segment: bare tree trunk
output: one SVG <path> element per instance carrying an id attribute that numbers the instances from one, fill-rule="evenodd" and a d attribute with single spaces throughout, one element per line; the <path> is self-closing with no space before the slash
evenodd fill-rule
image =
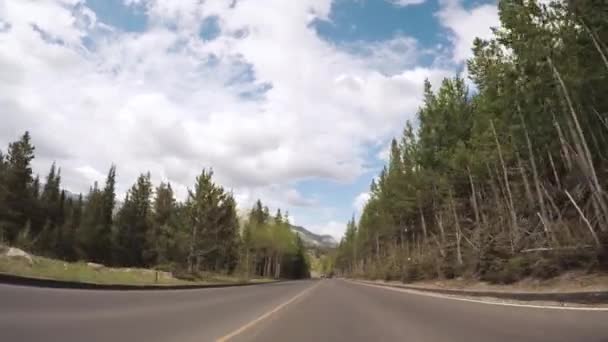
<path id="1" fill-rule="evenodd" d="M 566 163 L 565 164 L 569 172 L 572 168 L 572 161 L 570 155 L 569 149 L 563 134 L 561 127 L 557 121 L 557 120 L 554 113 L 553 114 L 553 119 L 554 125 L 558 134 L 558 137 L 560 141 L 560 146 L 562 150 L 563 157 Z"/>
<path id="2" fill-rule="evenodd" d="M 542 195 L 540 181 L 537 168 L 536 161 L 533 149 L 531 140 L 529 136 L 526 124 L 522 114 L 518 107 L 519 114 L 521 123 L 524 128 L 524 132 L 527 144 L 528 151 L 532 170 L 536 193 L 540 208 L 540 213 L 543 219 L 546 221 L 546 210 L 544 200 Z"/>
<path id="3" fill-rule="evenodd" d="M 597 235 L 591 224 L 582 211 L 570 194 L 567 190 L 565 192 L 568 197 L 572 203 L 575 207 L 581 217 L 582 220 L 584 221 L 588 228 L 594 240 L 597 247 L 600 248 L 601 244 Z"/>
<path id="4" fill-rule="evenodd" d="M 196 226 L 194 223 L 192 226 L 191 234 L 191 238 L 189 256 L 189 263 L 188 267 L 189 273 L 193 273 L 194 269 L 194 261 L 195 255 L 194 257 L 195 251 L 195 244 L 197 235 L 197 231 Z"/>
<path id="5" fill-rule="evenodd" d="M 598 112 L 596 108 L 592 108 L 592 110 L 598 119 L 608 131 L 608 123 L 605 119 L 601 117 L 600 113 Z"/>
<path id="6" fill-rule="evenodd" d="M 480 220 L 478 203 L 477 202 L 477 197 L 476 193 L 475 184 L 471 173 L 470 168 L 467 167 L 468 178 L 470 183 L 471 193 L 471 202 L 474 210 L 475 220 L 478 227 L 479 229 Z"/>
<path id="7" fill-rule="evenodd" d="M 380 259 L 380 246 L 378 233 L 375 234 L 376 250 L 376 256 L 378 262 Z"/>
<path id="8" fill-rule="evenodd" d="M 557 185 L 559 189 L 562 189 L 561 181 L 560 181 L 556 168 L 553 158 L 550 152 L 548 152 L 548 156 L 553 173 L 554 178 Z"/>
<path id="9" fill-rule="evenodd" d="M 603 190 L 599 182 L 594 166 L 592 157 L 586 139 L 579 122 L 578 117 L 566 86 L 559 72 L 553 63 L 552 59 L 549 56 L 547 59 L 561 88 L 567 104 L 578 135 L 581 146 L 576 145 L 580 151 L 580 154 L 585 158 L 587 165 L 586 170 L 589 174 L 588 175 L 591 179 L 593 193 L 602 212 L 601 222 L 602 222 L 601 226 L 603 230 L 608 229 L 606 226 L 606 219 L 608 219 L 608 208 L 602 196 Z"/>
<path id="10" fill-rule="evenodd" d="M 406 228 L 400 227 L 399 231 L 400 233 L 400 248 L 402 252 L 404 248 L 404 229 Z"/>
<path id="11" fill-rule="evenodd" d="M 416 257 L 419 259 L 421 259 L 422 254 L 421 252 L 421 248 L 420 239 L 414 231 L 414 240 L 416 243 L 416 251 L 417 249 Z"/>
<path id="12" fill-rule="evenodd" d="M 534 202 L 526 172 L 520 157 L 519 152 L 516 151 L 516 157 L 520 174 L 524 184 L 524 189 L 526 194 L 526 198 L 531 206 L 534 206 Z"/>
<path id="13" fill-rule="evenodd" d="M 446 242 L 446 238 L 445 231 L 442 220 L 442 217 L 441 212 L 440 214 L 436 214 L 436 220 L 440 229 L 441 239 L 442 245 L 445 246 Z"/>
<path id="14" fill-rule="evenodd" d="M 599 37 L 596 36 L 595 32 L 591 31 L 590 29 L 583 20 L 581 20 L 582 24 L 583 27 L 590 37 L 594 45 L 594 46 L 600 55 L 603 61 L 605 66 L 608 71 L 608 59 L 605 54 L 601 47 L 599 40 Z"/>
<path id="15" fill-rule="evenodd" d="M 468 176 L 470 184 L 471 190 L 471 202 L 474 210 L 475 220 L 475 239 L 478 246 L 480 241 L 479 241 L 481 225 L 480 218 L 479 209 L 477 201 L 477 196 L 474 183 L 473 180 L 470 169 L 468 168 L 467 167 Z"/>
<path id="16" fill-rule="evenodd" d="M 419 213 L 420 213 L 421 223 L 423 233 L 424 243 L 426 245 L 428 241 L 427 242 L 428 237 L 427 232 L 427 228 L 425 219 L 424 214 L 423 214 L 421 205 L 418 205 Z"/>
<path id="17" fill-rule="evenodd" d="M 275 271 L 275 279 L 280 279 L 281 273 L 281 258 L 280 255 L 277 259 Z"/>
<path id="18" fill-rule="evenodd" d="M 604 154 L 602 148 L 601 148 L 596 136 L 591 128 L 588 126 L 589 135 L 593 144 L 593 148 L 594 147 L 598 157 L 602 159 L 605 159 Z"/>
<path id="19" fill-rule="evenodd" d="M 454 221 L 456 229 L 456 236 L 457 256 L 457 260 L 460 265 L 464 264 L 463 263 L 463 260 L 461 250 L 461 240 L 462 234 L 461 230 L 458 216 L 456 210 L 451 189 L 450 188 L 449 195 L 450 201 L 450 205 L 454 217 Z"/>
<path id="20" fill-rule="evenodd" d="M 443 257 L 447 256 L 446 255 L 445 251 L 442 245 L 438 240 L 435 234 L 431 234 L 431 236 L 436 244 L 439 250 L 441 256 Z"/>
<path id="21" fill-rule="evenodd" d="M 264 259 L 264 267 L 263 276 L 264 278 L 268 278 L 270 274 L 270 265 L 271 261 L 269 256 L 266 256 Z"/>
<path id="22" fill-rule="evenodd" d="M 508 208 L 510 213 L 511 221 L 512 233 L 515 241 L 519 241 L 519 231 L 517 223 L 517 218 L 516 213 L 514 207 L 513 197 L 511 192 L 509 180 L 507 171 L 502 152 L 501 144 L 500 144 L 493 121 L 490 121 L 493 134 L 494 134 L 495 139 L 500 162 L 502 168 L 505 185 L 506 190 L 508 198 Z M 514 248 L 512 242 L 512 251 Z"/>
<path id="23" fill-rule="evenodd" d="M 250 279 L 250 268 L 251 264 L 250 259 L 250 252 L 248 246 L 246 249 L 245 264 L 246 262 L 246 279 Z"/>
<path id="24" fill-rule="evenodd" d="M 543 186 L 543 191 L 545 195 L 549 202 L 550 206 L 556 214 L 558 219 L 558 223 L 566 230 L 566 233 L 568 241 L 572 242 L 573 240 L 573 235 L 569 227 L 564 221 L 561 213 L 555 202 L 546 189 Z"/>
<path id="25" fill-rule="evenodd" d="M 562 79 L 560 74 L 554 65 L 551 58 L 549 56 L 547 59 L 559 84 L 561 88 L 574 124 L 580 141 L 581 146 L 579 146 L 580 150 L 580 154 L 585 157 L 585 159 L 588 164 L 588 170 L 593 181 L 596 186 L 596 189 L 600 190 L 599 182 L 595 170 L 589 149 L 583 132 L 571 99 L 565 84 Z"/>
<path id="26" fill-rule="evenodd" d="M 554 235 L 551 229 L 548 224 L 543 217 L 539 212 L 537 212 L 537 216 L 538 216 L 542 224 L 547 235 L 551 236 L 552 238 L 552 240 L 556 247 L 560 245 L 559 244 Z"/>
<path id="27" fill-rule="evenodd" d="M 488 174 L 490 179 L 489 182 L 492 193 L 494 199 L 494 203 L 499 221 L 500 225 L 499 226 L 502 232 L 505 230 L 505 226 L 506 225 L 502 224 L 504 211 L 503 207 L 503 203 L 500 199 L 500 189 L 498 188 L 500 185 L 496 183 L 499 182 L 498 177 L 498 172 L 493 172 L 488 163 L 486 163 Z M 482 213 L 482 217 L 483 221 L 487 224 L 487 216 Z M 511 244 L 512 250 L 514 245 Z M 494 178 L 496 174 L 496 179 Z"/>

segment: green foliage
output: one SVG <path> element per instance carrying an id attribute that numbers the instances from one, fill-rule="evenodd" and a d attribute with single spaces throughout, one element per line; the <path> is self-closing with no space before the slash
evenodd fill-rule
<path id="1" fill-rule="evenodd" d="M 296 233 L 291 230 L 287 214 L 285 217 L 279 208 L 274 217 L 270 216 L 268 208 L 263 206 L 259 199 L 250 212 L 243 230 L 241 261 L 240 269 L 249 276 L 254 275 L 267 278 L 290 278 L 297 279 L 310 277 L 310 263 L 307 258 L 305 248 L 301 239 Z"/>
<path id="2" fill-rule="evenodd" d="M 129 265 L 141 267 L 146 264 L 144 258 L 146 251 L 146 238 L 152 228 L 151 206 L 152 190 L 152 186 L 149 172 L 148 174 L 139 176 L 136 182 L 128 192 L 123 205 L 117 215 L 116 223 L 114 261 L 118 264 Z"/>
<path id="3" fill-rule="evenodd" d="M 113 165 L 108 172 L 104 189 L 99 189 L 98 184 L 94 183 L 87 196 L 82 217 L 82 223 L 78 230 L 78 258 L 85 259 L 104 264 L 112 264 L 113 244 L 113 234 L 112 230 L 114 206 L 116 202 L 115 195 L 116 169 Z"/>
<path id="4" fill-rule="evenodd" d="M 464 79 L 457 77 L 444 80 L 435 91 L 427 80 L 424 87 L 424 102 L 418 112 L 417 129 L 408 122 L 401 138 L 392 140 L 388 164 L 370 186 L 370 198 L 357 222 L 350 222 L 335 257 L 335 270 L 347 275 L 410 281 L 425 278 L 448 278 L 469 275 L 493 282 L 508 283 L 530 276 L 548 278 L 570 269 L 588 269 L 606 264 L 605 237 L 608 230 L 608 203 L 604 195 L 608 161 L 608 98 L 603 95 L 608 89 L 608 18 L 605 3 L 590 1 L 553 1 L 545 5 L 534 1 L 500 0 L 499 4 L 500 24 L 491 40 L 475 40 L 473 48 L 474 57 L 468 61 L 468 69 L 475 91 L 470 93 Z"/>
<path id="5" fill-rule="evenodd" d="M 34 148 L 28 131 L 17 141 L 9 144 L 8 151 L 1 164 L 3 185 L 1 185 L 0 198 L 0 228 L 3 232 L 4 238 L 9 243 L 13 242 L 16 238 L 20 230 L 25 226 L 29 216 L 33 213 L 31 211 L 34 200 L 32 195 L 32 191 L 33 180 L 31 162 L 34 157 Z"/>
<path id="6" fill-rule="evenodd" d="M 238 252 L 239 226 L 236 211 L 236 204 L 231 193 L 226 192 L 223 188 L 212 181 L 213 171 L 203 170 L 196 180 L 194 191 L 190 191 L 186 204 L 189 222 L 192 227 L 190 253 L 189 257 L 190 269 L 213 271 L 226 270 L 231 271 L 235 268 L 238 258 Z"/>
<path id="7" fill-rule="evenodd" d="M 219 274 L 230 274 L 238 270 L 242 278 L 258 277 L 273 278 L 303 278 L 309 276 L 309 264 L 302 241 L 291 231 L 287 216 L 278 211 L 272 218 L 268 208 L 257 202 L 241 233 L 237 213 L 237 205 L 233 195 L 215 182 L 212 170 L 203 170 L 184 203 L 177 202 L 170 184 L 162 183 L 154 190 L 149 173 L 140 175 L 128 192 L 121 206 L 116 209 L 116 167 L 111 165 L 102 189 L 95 182 L 87 195 L 75 197 L 61 188 L 61 170 L 53 163 L 42 185 L 38 176 L 33 177 L 31 166 L 34 148 L 27 133 L 18 141 L 10 144 L 7 156 L 0 151 L 0 241 L 23 248 L 36 254 L 68 261 L 85 260 L 108 265 L 135 267 L 154 267 L 179 274 L 184 278 L 215 280 Z"/>

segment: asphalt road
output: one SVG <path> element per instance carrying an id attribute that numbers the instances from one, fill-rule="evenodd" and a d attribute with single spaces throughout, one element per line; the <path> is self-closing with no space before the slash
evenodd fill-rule
<path id="1" fill-rule="evenodd" d="M 490 305 L 405 293 L 338 280 L 323 280 L 279 283 L 245 287 L 176 291 L 133 291 L 129 292 L 45 289 L 0 285 L 0 341 L 109 341 L 113 342 L 128 341 L 214 341 L 226 336 L 232 341 L 509 341 L 587 341 L 608 342 L 608 311 L 577 311 Z"/>

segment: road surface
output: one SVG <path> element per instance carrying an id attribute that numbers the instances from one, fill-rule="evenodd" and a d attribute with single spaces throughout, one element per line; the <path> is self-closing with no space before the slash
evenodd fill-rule
<path id="1" fill-rule="evenodd" d="M 315 341 L 536 341 L 587 341 L 608 342 L 608 311 L 578 311 L 491 305 L 406 293 L 339 280 L 289 282 L 243 287 L 177 291 L 105 291 L 45 289 L 0 285 L 0 341 L 59 341 L 64 342 L 96 341 L 127 342 L 152 341 Z"/>

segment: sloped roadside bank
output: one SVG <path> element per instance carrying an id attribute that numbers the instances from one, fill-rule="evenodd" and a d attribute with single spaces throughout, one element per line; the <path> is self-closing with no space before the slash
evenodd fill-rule
<path id="1" fill-rule="evenodd" d="M 67 262 L 33 255 L 17 248 L 0 246 L 0 284 L 5 284 L 52 288 L 82 289 L 119 290 L 157 290 L 180 289 L 194 289 L 219 287 L 242 286 L 273 282 L 268 279 L 253 279 L 245 280 L 237 277 L 218 274 L 205 274 L 204 278 L 188 280 L 177 278 L 170 272 L 165 272 L 152 269 L 132 268 L 115 268 L 88 262 Z"/>
<path id="2" fill-rule="evenodd" d="M 27 277 L 14 275 L 10 274 L 0 273 L 0 284 L 22 286 L 26 286 L 46 288 L 67 289 L 100 290 L 118 290 L 122 291 L 135 290 L 182 290 L 210 288 L 229 287 L 237 287 L 270 284 L 281 282 L 280 280 L 272 281 L 261 281 L 237 283 L 221 283 L 199 284 L 175 285 L 147 285 L 125 284 L 106 284 L 83 282 L 59 280 L 55 279 Z"/>
<path id="3" fill-rule="evenodd" d="M 568 306 L 575 305 L 608 307 L 608 290 L 582 291 L 552 292 L 529 291 L 485 290 L 474 289 L 476 290 L 463 289 L 428 287 L 417 285 L 411 285 L 394 282 L 375 281 L 356 279 L 349 279 L 352 281 L 366 284 L 403 289 L 413 291 L 423 292 L 432 294 L 445 295 L 457 298 L 466 298 L 482 300 L 490 302 L 494 301 L 507 302 L 521 302 L 529 304 L 539 303 L 549 306 Z"/>

